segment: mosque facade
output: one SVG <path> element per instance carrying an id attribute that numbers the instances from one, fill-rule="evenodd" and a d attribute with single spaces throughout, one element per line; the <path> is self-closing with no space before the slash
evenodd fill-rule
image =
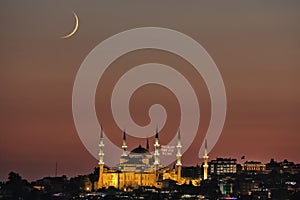
<path id="1" fill-rule="evenodd" d="M 124 190 L 131 189 L 135 189 L 139 187 L 144 187 L 146 186 L 151 187 L 162 188 L 164 180 L 171 180 L 175 182 L 180 185 L 186 183 L 190 181 L 195 185 L 199 185 L 201 180 L 200 176 L 197 180 L 189 180 L 181 176 L 182 167 L 181 158 L 181 147 L 180 130 L 178 134 L 177 154 L 176 169 L 174 166 L 172 169 L 167 167 L 163 167 L 160 163 L 159 156 L 160 155 L 159 151 L 160 147 L 158 135 L 158 130 L 156 130 L 155 140 L 154 147 L 154 151 L 152 154 L 149 150 L 149 143 L 148 138 L 145 148 L 140 145 L 136 148 L 129 152 L 127 151 L 126 136 L 125 130 L 123 134 L 123 139 L 122 146 L 123 152 L 120 157 L 120 161 L 118 165 L 113 168 L 109 168 L 105 167 L 104 162 L 104 146 L 103 133 L 101 129 L 99 148 L 99 179 L 97 185 L 98 189 L 103 188 L 113 187 Z M 207 153 L 204 161 L 208 160 L 207 159 Z M 204 175 L 204 178 L 207 178 L 207 175 Z"/>

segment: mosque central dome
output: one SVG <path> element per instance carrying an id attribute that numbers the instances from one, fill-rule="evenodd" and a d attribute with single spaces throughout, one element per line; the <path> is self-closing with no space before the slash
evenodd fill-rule
<path id="1" fill-rule="evenodd" d="M 148 150 L 144 148 L 140 145 L 139 146 L 131 151 L 131 153 L 142 154 L 150 154 L 150 152 Z"/>

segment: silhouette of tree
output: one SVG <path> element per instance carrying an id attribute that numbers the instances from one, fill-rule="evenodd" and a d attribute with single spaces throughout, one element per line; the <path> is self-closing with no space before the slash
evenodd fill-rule
<path id="1" fill-rule="evenodd" d="M 92 191 L 95 191 L 96 188 L 94 188 L 95 184 L 94 183 L 98 181 L 99 177 L 99 167 L 95 167 L 94 170 L 94 172 L 88 175 L 89 178 L 92 184 Z"/>
<path id="2" fill-rule="evenodd" d="M 26 196 L 28 196 L 30 192 L 30 187 L 29 183 L 25 180 L 23 180 L 19 174 L 14 172 L 10 172 L 8 175 L 8 180 L 6 183 L 6 190 L 11 194 L 13 198 L 20 199 L 26 199 Z"/>

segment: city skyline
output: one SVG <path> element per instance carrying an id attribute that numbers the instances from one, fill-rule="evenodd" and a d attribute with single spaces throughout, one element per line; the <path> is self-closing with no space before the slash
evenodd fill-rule
<path id="1" fill-rule="evenodd" d="M 266 169 L 266 166 L 272 164 L 272 163 L 278 165 L 277 168 L 273 166 L 280 174 L 287 173 L 291 173 L 293 166 L 297 171 L 293 172 L 293 174 L 297 174 L 299 170 L 300 163 L 295 162 L 292 160 L 276 160 L 272 158 L 267 162 L 262 162 L 258 160 L 247 160 L 244 155 L 243 158 L 223 157 L 218 156 L 213 158 L 209 157 L 208 162 L 208 170 L 207 172 L 209 177 L 213 175 L 236 174 L 243 172 L 248 172 L 249 174 L 257 172 L 259 174 L 270 174 L 275 169 L 269 170 L 271 169 Z M 44 178 L 50 178 L 65 177 L 69 179 L 80 176 L 86 176 L 94 171 L 99 169 L 99 163 L 92 168 L 85 174 L 75 174 L 71 176 L 68 176 L 59 172 L 59 163 L 55 163 L 54 169 L 52 174 L 39 177 L 35 179 L 28 179 L 28 181 L 33 182 L 37 180 L 40 180 Z M 186 165 L 182 164 L 182 168 L 198 168 L 204 171 L 204 162 L 193 165 Z M 133 149 L 133 151 L 129 151 L 126 153 L 130 154 L 130 153 L 138 155 L 144 153 L 137 153 L 135 152 L 145 148 L 140 145 Z M 217 169 L 222 171 L 221 173 L 217 171 L 212 171 L 212 165 L 219 165 L 224 167 Z M 7 175 L 8 177 L 10 173 L 20 174 L 21 177 L 26 177 L 26 175 L 24 176 L 17 171 L 11 170 Z M 103 165 L 104 168 L 111 170 L 117 169 L 118 166 L 110 167 Z M 199 174 L 199 178 L 203 178 L 201 179 L 204 180 L 204 172 L 201 172 L 201 177 Z M 178 172 L 174 168 L 176 165 L 176 161 L 172 165 L 174 171 Z M 257 169 L 251 170 L 252 166 L 258 166 Z M 167 166 L 162 166 L 162 168 L 170 168 Z M 232 170 L 232 165 L 235 165 L 234 170 Z M 8 180 L 6 179 L 0 181 L 5 182 Z M 279 172 L 280 169 L 286 172 Z M 26 178 L 23 180 L 27 180 Z"/>
<path id="2" fill-rule="evenodd" d="M 99 43 L 115 34 L 129 29 L 141 27 L 164 27 L 184 33 L 203 45 L 216 64 L 224 81 L 227 99 L 227 113 L 223 131 L 217 143 L 209 154 L 210 158 L 225 157 L 240 158 L 245 155 L 246 159 L 268 163 L 272 157 L 278 161 L 288 160 L 299 164 L 300 140 L 299 130 L 300 112 L 300 97 L 299 86 L 300 62 L 299 55 L 300 49 L 299 2 L 293 1 L 286 3 L 279 1 L 254 1 L 243 3 L 237 1 L 200 3 L 195 1 L 189 4 L 178 1 L 159 2 L 159 6 L 152 3 L 144 3 L 136 1 L 131 5 L 121 2 L 59 2 L 47 1 L 43 3 L 30 0 L 25 2 L 1 1 L 0 6 L 1 15 L 0 50 L 0 126 L 1 130 L 0 139 L 0 180 L 6 180 L 9 171 L 16 171 L 25 178 L 31 180 L 54 175 L 56 161 L 58 165 L 59 175 L 65 174 L 70 177 L 74 175 L 85 174 L 98 165 L 97 160 L 86 150 L 79 137 L 74 124 L 72 113 L 72 94 L 75 77 L 81 64 L 91 50 Z M 140 51 L 134 51 L 122 56 L 113 62 L 98 86 L 96 96 L 96 108 L 97 116 L 105 131 L 119 147 L 122 142 L 122 133 L 126 126 L 118 127 L 113 119 L 108 100 L 114 84 L 122 75 L 134 66 L 155 61 L 172 67 L 188 78 L 195 91 L 201 107 L 200 127 L 194 140 L 189 149 L 182 156 L 182 164 L 186 166 L 201 164 L 203 160 L 199 156 L 199 144 L 203 142 L 211 116 L 209 94 L 202 77 L 197 75 L 186 60 L 171 53 L 150 49 Z M 156 85 L 149 85 L 139 88 L 130 101 L 130 111 L 135 122 L 141 126 L 149 124 L 148 110 L 151 105 L 158 103 L 164 106 L 168 114 L 168 120 L 163 128 L 160 124 L 162 144 L 167 144 L 171 137 L 175 136 L 179 128 L 180 112 L 179 105 L 173 93 L 163 87 Z M 130 151 L 146 140 L 131 137 L 129 132 L 127 146 Z M 73 11 L 77 14 L 79 21 L 78 31 L 72 36 L 66 39 L 60 38 L 72 31 L 74 27 Z M 149 134 L 149 142 L 154 143 L 155 130 Z"/>

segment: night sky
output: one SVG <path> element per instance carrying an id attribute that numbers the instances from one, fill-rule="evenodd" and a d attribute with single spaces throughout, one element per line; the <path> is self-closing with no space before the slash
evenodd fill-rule
<path id="1" fill-rule="evenodd" d="M 5 181 L 10 171 L 18 172 L 22 177 L 31 180 L 54 175 L 56 161 L 58 165 L 58 175 L 72 176 L 90 173 L 97 165 L 97 161 L 85 148 L 78 136 L 72 116 L 72 90 L 77 71 L 88 53 L 100 42 L 113 35 L 129 29 L 141 27 L 162 27 L 177 30 L 189 36 L 200 43 L 207 51 L 216 63 L 223 78 L 227 97 L 227 115 L 223 131 L 218 142 L 209 155 L 211 160 L 217 157 L 231 157 L 239 159 L 244 155 L 249 160 L 267 162 L 272 158 L 281 161 L 285 159 L 299 163 L 300 142 L 300 88 L 300 1 L 211 1 L 204 3 L 197 1 L 147 1 L 61 1 L 57 0 L 41 1 L 34 0 L 22 1 L 1 0 L 0 5 L 0 124 L 0 180 Z M 96 97 L 96 105 L 97 114 L 107 134 L 113 133 L 111 137 L 117 145 L 121 145 L 122 130 L 112 121 L 108 98 L 114 81 L 132 66 L 153 61 L 168 64 L 190 78 L 191 83 L 195 88 L 201 107 L 201 119 L 199 131 L 192 145 L 183 156 L 183 165 L 194 165 L 203 161 L 198 158 L 198 152 L 208 126 L 210 115 L 210 101 L 206 86 L 201 77 L 197 77 L 187 62 L 177 56 L 167 52 L 149 49 L 129 53 L 117 59 L 106 73 L 106 76 L 98 86 Z M 142 126 L 150 122 L 146 111 L 154 103 L 162 103 L 168 112 L 168 121 L 161 133 L 161 143 L 167 143 L 170 133 L 176 132 L 180 115 L 177 102 L 172 93 L 162 87 L 151 85 L 139 89 L 132 98 L 130 110 L 135 121 Z M 79 29 L 72 37 L 65 39 L 60 38 L 73 30 L 74 24 L 73 10 L 79 16 Z M 129 151 L 139 144 L 145 145 L 145 140 L 130 140 Z M 150 145 L 155 141 L 150 137 Z"/>

